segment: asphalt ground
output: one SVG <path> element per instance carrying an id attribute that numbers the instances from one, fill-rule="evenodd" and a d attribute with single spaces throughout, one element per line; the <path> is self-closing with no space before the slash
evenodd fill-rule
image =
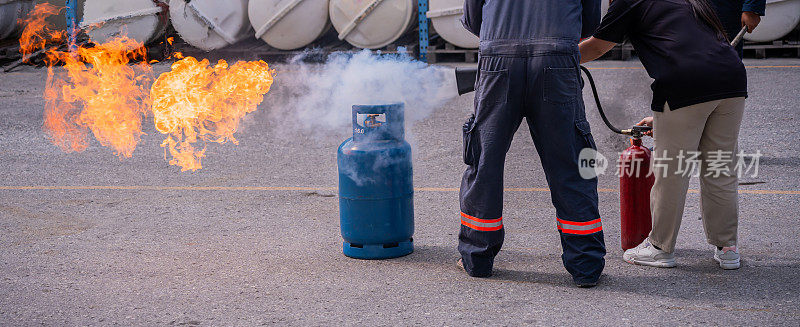
<path id="1" fill-rule="evenodd" d="M 547 186 L 528 132 L 520 128 L 506 163 L 505 224 L 508 236 L 491 279 L 470 278 L 455 266 L 459 213 L 457 190 L 464 167 L 461 158 L 461 125 L 472 109 L 472 94 L 453 100 L 410 128 L 409 139 L 414 148 L 416 232 L 414 254 L 397 259 L 378 261 L 355 260 L 342 256 L 338 214 L 336 148 L 351 130 L 312 134 L 281 125 L 282 108 L 272 107 L 269 94 L 260 110 L 250 115 L 237 135 L 240 144 L 210 144 L 202 171 L 182 173 L 164 161 L 160 135 L 146 122 L 144 136 L 132 159 L 121 160 L 94 140 L 84 153 L 64 153 L 49 142 L 42 128 L 44 69 L 24 68 L 0 77 L 0 309 L 0 326 L 140 325 L 576 325 L 800 325 L 800 249 L 797 245 L 800 198 L 800 91 L 800 60 L 747 60 L 750 93 L 740 141 L 742 151 L 761 153 L 759 176 L 742 179 L 740 238 L 743 266 L 737 271 L 722 271 L 714 262 L 699 219 L 699 195 L 690 191 L 677 248 L 678 268 L 661 269 L 630 265 L 621 260 L 618 181 L 614 174 L 600 176 L 600 203 L 608 249 L 607 266 L 599 287 L 587 289 L 576 288 L 561 263 L 561 251 Z M 628 126 L 648 114 L 650 95 L 648 78 L 637 61 L 590 64 L 613 122 Z M 586 108 L 600 151 L 612 158 L 627 145 L 626 139 L 607 132 L 590 101 Z"/>

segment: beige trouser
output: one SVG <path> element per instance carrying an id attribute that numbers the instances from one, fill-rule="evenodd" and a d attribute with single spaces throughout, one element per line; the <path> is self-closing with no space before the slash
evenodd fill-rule
<path id="1" fill-rule="evenodd" d="M 655 184 L 651 193 L 651 209 L 653 220 L 653 227 L 649 237 L 652 244 L 667 252 L 673 253 L 683 214 L 690 176 L 699 176 L 701 189 L 701 202 L 702 218 L 708 242 L 713 245 L 721 247 L 736 245 L 738 224 L 738 180 L 735 168 L 738 135 L 744 110 L 745 98 L 739 97 L 706 102 L 678 109 L 673 111 L 666 107 L 663 112 L 654 112 L 654 131 L 655 147 L 653 165 L 655 176 Z"/>

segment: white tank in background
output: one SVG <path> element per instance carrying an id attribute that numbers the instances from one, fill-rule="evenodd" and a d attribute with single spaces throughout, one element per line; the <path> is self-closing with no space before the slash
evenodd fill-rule
<path id="1" fill-rule="evenodd" d="M 434 29 L 444 40 L 458 47 L 474 49 L 479 47 L 479 38 L 468 31 L 464 28 L 461 22 L 461 18 L 463 14 L 464 0 L 430 0 L 427 16 L 431 21 Z"/>
<path id="2" fill-rule="evenodd" d="M 779 39 L 791 32 L 800 22 L 800 0 L 767 0 L 765 16 L 762 19 L 760 23 L 752 33 L 747 33 L 743 36 L 746 40 L 756 42 L 767 42 Z"/>
<path id="3" fill-rule="evenodd" d="M 260 38 L 272 47 L 283 50 L 292 50 L 308 46 L 330 29 L 329 16 L 329 0 L 249 0 L 249 19 L 255 31 L 256 38 Z"/>
<path id="4" fill-rule="evenodd" d="M 161 2 L 150 0 L 86 0 L 84 4 L 84 14 L 80 27 L 85 30 L 92 42 L 99 44 L 105 43 L 110 39 L 123 35 L 129 38 L 145 44 L 151 43 L 163 35 L 169 23 L 168 15 L 165 1 Z"/>
<path id="5" fill-rule="evenodd" d="M 16 35 L 20 30 L 21 26 L 18 24 L 20 20 L 24 19 L 34 6 L 35 2 L 31 0 L 0 0 L 0 39 L 4 39 Z"/>
<path id="6" fill-rule="evenodd" d="M 330 14 L 332 23 L 339 35 L 339 39 L 345 40 L 356 47 L 372 49 L 381 48 L 395 41 L 408 32 L 414 21 L 417 9 L 417 0 L 330 0 Z"/>
<path id="7" fill-rule="evenodd" d="M 173 26 L 184 41 L 193 46 L 206 51 L 219 49 L 238 42 L 252 35 L 252 28 L 248 16 L 248 0 L 194 0 L 190 1 L 180 0 L 169 0 L 170 16 Z"/>

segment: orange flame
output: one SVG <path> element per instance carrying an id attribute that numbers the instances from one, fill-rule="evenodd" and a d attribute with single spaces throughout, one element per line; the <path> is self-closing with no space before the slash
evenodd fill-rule
<path id="1" fill-rule="evenodd" d="M 153 80 L 152 69 L 148 62 L 143 44 L 123 36 L 93 47 L 81 47 L 71 53 L 60 51 L 55 47 L 46 49 L 48 42 L 63 40 L 64 31 L 52 31 L 45 21 L 45 17 L 59 13 L 60 9 L 48 4 L 40 4 L 33 10 L 20 40 L 23 53 L 27 55 L 40 50 L 46 50 L 48 70 L 45 94 L 44 128 L 52 141 L 66 152 L 86 150 L 88 143 L 88 135 L 90 131 L 102 145 L 113 148 L 120 158 L 131 157 L 142 135 L 142 119 L 153 111 L 157 131 L 169 135 L 161 145 L 172 157 L 170 164 L 180 166 L 183 171 L 200 169 L 205 150 L 205 142 L 238 143 L 234 136 L 241 119 L 248 113 L 255 111 L 272 85 L 274 73 L 264 61 L 239 62 L 230 66 L 224 60 L 212 67 L 206 59 L 202 61 L 176 53 L 172 56 L 180 60 L 172 65 L 172 71 L 162 74 L 148 91 L 144 86 Z M 203 150 L 196 150 L 193 144 L 203 140 Z M 63 64 L 65 72 L 53 67 L 59 63 Z"/>
<path id="2" fill-rule="evenodd" d="M 25 27 L 20 38 L 20 51 L 23 55 L 23 59 L 27 61 L 32 53 L 46 47 L 48 42 L 57 42 L 63 40 L 66 32 L 62 30 L 54 30 L 51 25 L 45 21 L 47 17 L 58 14 L 64 7 L 59 7 L 46 3 L 42 3 L 35 6 L 28 16 L 22 23 Z"/>
<path id="3" fill-rule="evenodd" d="M 82 151 L 88 146 L 87 135 L 90 130 L 102 145 L 114 148 L 120 157 L 131 157 L 141 134 L 141 119 L 149 108 L 148 93 L 140 84 L 152 76 L 149 65 L 128 66 L 130 60 L 145 59 L 146 52 L 141 43 L 122 37 L 93 48 L 82 47 L 71 53 L 59 51 L 56 46 L 46 50 L 48 73 L 44 97 L 46 101 L 44 116 L 44 128 L 54 144 L 66 151 Z M 50 42 L 63 41 L 64 31 L 53 31 L 45 18 L 59 13 L 60 9 L 47 3 L 43 3 L 36 6 L 26 21 L 26 26 L 20 38 L 21 52 L 26 56 L 40 49 L 45 49 Z M 56 73 L 53 67 L 57 63 L 63 63 L 67 73 Z"/>
<path id="4" fill-rule="evenodd" d="M 131 157 L 141 136 L 141 122 L 143 117 L 149 111 L 149 94 L 142 84 L 152 79 L 151 67 L 144 62 L 136 65 L 129 65 L 131 60 L 145 59 L 146 51 L 142 44 L 125 37 L 121 37 L 92 48 L 78 48 L 75 54 L 51 50 L 47 54 L 49 63 L 63 62 L 67 76 L 56 75 L 51 64 L 48 68 L 48 76 L 45 94 L 46 103 L 44 127 L 54 143 L 66 151 L 83 151 L 88 145 L 86 138 L 89 130 L 102 145 L 113 148 L 120 157 Z"/>
<path id="5" fill-rule="evenodd" d="M 199 61 L 192 57 L 187 57 L 174 63 L 171 71 L 160 75 L 151 88 L 152 107 L 156 129 L 169 137 L 161 144 L 172 157 L 168 163 L 182 167 L 182 171 L 202 169 L 201 161 L 205 154 L 205 144 L 201 151 L 193 147 L 198 141 L 224 143 L 229 141 L 239 144 L 234 135 L 242 118 L 247 114 L 256 110 L 273 83 L 273 72 L 265 61 L 238 62 L 230 66 L 223 59 L 212 67 L 208 60 Z"/>

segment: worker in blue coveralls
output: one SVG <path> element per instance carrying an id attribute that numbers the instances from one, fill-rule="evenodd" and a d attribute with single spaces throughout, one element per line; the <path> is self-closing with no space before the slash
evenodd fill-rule
<path id="1" fill-rule="evenodd" d="M 596 285 L 604 267 L 605 247 L 601 219 L 598 209 L 597 179 L 583 179 L 579 173 L 579 153 L 586 148 L 596 148 L 585 114 L 579 67 L 578 41 L 593 34 L 600 21 L 600 0 L 466 0 L 462 22 L 466 29 L 480 37 L 479 68 L 475 99 L 475 114 L 464 126 L 464 161 L 468 166 L 463 176 L 460 192 L 461 223 L 458 249 L 462 257 L 458 263 L 471 277 L 489 277 L 492 273 L 494 259 L 503 245 L 504 233 L 502 209 L 504 161 L 514 134 L 525 117 L 544 169 L 556 213 L 553 226 L 560 234 L 563 264 L 578 286 L 589 287 Z"/>
<path id="2" fill-rule="evenodd" d="M 766 0 L 711 0 L 710 2 L 714 8 L 719 19 L 727 35 L 729 40 L 733 40 L 744 25 L 748 27 L 748 32 L 752 33 L 761 20 L 760 16 L 764 16 L 765 12 L 765 6 Z M 741 59 L 743 55 L 743 47 L 744 41 L 737 44 L 736 49 Z"/>

